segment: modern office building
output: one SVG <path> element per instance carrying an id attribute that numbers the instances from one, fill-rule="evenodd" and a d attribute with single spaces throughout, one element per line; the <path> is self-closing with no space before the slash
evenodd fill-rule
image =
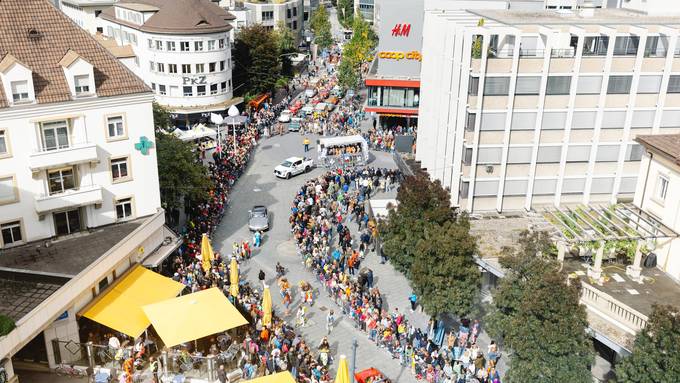
<path id="1" fill-rule="evenodd" d="M 98 24 L 98 17 L 104 9 L 108 8 L 119 0 L 55 0 L 61 10 L 78 25 L 90 33 L 93 34 L 99 30 L 101 33 L 100 27 Z"/>
<path id="2" fill-rule="evenodd" d="M 354 9 L 357 15 L 359 15 L 363 18 L 369 22 L 373 23 L 374 19 L 375 5 L 375 0 L 354 0 Z"/>
<path id="3" fill-rule="evenodd" d="M 643 150 L 634 140 L 637 135 L 677 132 L 680 128 L 680 45 L 678 41 L 680 18 L 674 16 L 648 15 L 628 9 L 585 9 L 536 11 L 490 10 L 426 11 L 423 44 L 417 159 L 432 177 L 450 189 L 453 205 L 472 212 L 526 210 L 536 206 L 632 200 L 638 179 L 638 169 Z"/>
<path id="4" fill-rule="evenodd" d="M 211 112 L 221 113 L 240 100 L 232 99 L 232 69 L 230 32 L 232 28 L 229 22 L 235 18 L 228 12 L 209 0 L 138 0 L 134 2 L 123 0 L 104 10 L 99 16 L 104 35 L 116 40 L 119 45 L 131 44 L 139 65 L 133 71 L 149 85 L 155 94 L 157 102 L 169 108 L 177 125 L 189 125 L 203 118 Z"/>
<path id="5" fill-rule="evenodd" d="M 148 87 L 85 31 L 77 26 L 46 0 L 3 0 L 0 4 L 0 295 L 0 313 L 14 320 L 16 328 L 0 339 L 0 359 L 11 381 L 16 381 L 13 365 L 28 363 L 54 367 L 59 360 L 66 362 L 83 356 L 63 348 L 66 341 L 80 342 L 77 312 L 134 264 L 148 257 L 156 264 L 176 246 L 176 236 L 164 226 L 164 214 L 161 208 L 152 109 L 153 96 Z"/>
<path id="6" fill-rule="evenodd" d="M 304 0 L 270 0 L 262 1 L 252 0 L 254 1 L 243 0 L 243 6 L 251 11 L 253 23 L 262 25 L 272 30 L 276 29 L 281 25 L 285 26 L 292 31 L 298 41 L 301 39 L 304 26 Z"/>

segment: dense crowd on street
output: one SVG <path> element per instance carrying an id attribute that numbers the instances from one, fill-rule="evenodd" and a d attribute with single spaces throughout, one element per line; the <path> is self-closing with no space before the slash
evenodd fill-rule
<path id="1" fill-rule="evenodd" d="M 463 319 L 457 332 L 453 331 L 445 336 L 443 324 L 431 322 L 429 329 L 422 330 L 409 323 L 404 314 L 396 308 L 389 311 L 378 288 L 373 283 L 373 271 L 367 268 L 361 268 L 362 261 L 375 247 L 376 226 L 364 207 L 367 199 L 383 185 L 391 188 L 400 176 L 397 172 L 369 168 L 361 170 L 335 170 L 309 181 L 299 190 L 291 206 L 290 228 L 305 266 L 313 272 L 328 294 L 340 308 L 343 314 L 353 319 L 356 327 L 364 331 L 370 339 L 404 366 L 408 366 L 417 379 L 422 379 L 430 383 L 453 383 L 474 381 L 488 383 L 501 382 L 494 366 L 500 355 L 494 342 L 484 353 L 477 345 L 476 341 L 480 330 L 479 323 Z M 352 237 L 350 227 L 355 225 L 360 235 L 357 243 Z M 412 311 L 417 305 L 417 297 L 413 294 L 410 298 Z"/>
<path id="2" fill-rule="evenodd" d="M 411 126 L 405 127 L 400 125 L 392 126 L 378 126 L 376 118 L 373 116 L 373 127 L 366 132 L 364 136 L 372 149 L 377 150 L 392 152 L 395 150 L 395 136 L 400 135 L 412 135 L 414 138 L 414 143 L 416 136 L 416 127 Z"/>

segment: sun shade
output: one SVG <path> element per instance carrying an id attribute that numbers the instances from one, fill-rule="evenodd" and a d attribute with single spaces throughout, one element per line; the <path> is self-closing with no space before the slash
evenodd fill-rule
<path id="1" fill-rule="evenodd" d="M 212 288 L 203 291 L 144 306 L 143 309 L 154 328 L 163 341 L 166 347 L 171 347 L 247 324 L 248 322 L 223 294 L 218 288 Z"/>
<path id="2" fill-rule="evenodd" d="M 86 309 L 82 315 L 94 321 L 135 338 L 140 336 L 145 329 L 149 326 L 150 322 L 142 309 L 143 306 L 175 297 L 186 286 L 138 265 L 113 285 L 108 291 L 101 295 Z"/>
<path id="3" fill-rule="evenodd" d="M 295 380 L 289 371 L 284 371 L 277 373 L 273 374 L 246 381 L 243 383 L 296 383 Z"/>

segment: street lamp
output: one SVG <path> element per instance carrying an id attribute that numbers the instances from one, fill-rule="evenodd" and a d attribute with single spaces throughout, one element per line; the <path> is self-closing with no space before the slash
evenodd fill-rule
<path id="1" fill-rule="evenodd" d="M 232 125 L 234 138 L 233 137 L 234 147 L 234 151 L 236 151 L 237 143 L 236 138 L 235 121 L 235 117 L 239 115 L 240 113 L 238 109 L 235 105 L 232 105 L 228 110 L 228 114 L 231 118 Z"/>

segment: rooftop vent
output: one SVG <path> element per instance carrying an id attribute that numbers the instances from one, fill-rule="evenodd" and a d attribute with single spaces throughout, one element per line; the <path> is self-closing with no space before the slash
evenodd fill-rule
<path id="1" fill-rule="evenodd" d="M 32 28 L 28 30 L 28 38 L 31 40 L 38 40 L 42 37 L 42 33 L 36 29 Z"/>

